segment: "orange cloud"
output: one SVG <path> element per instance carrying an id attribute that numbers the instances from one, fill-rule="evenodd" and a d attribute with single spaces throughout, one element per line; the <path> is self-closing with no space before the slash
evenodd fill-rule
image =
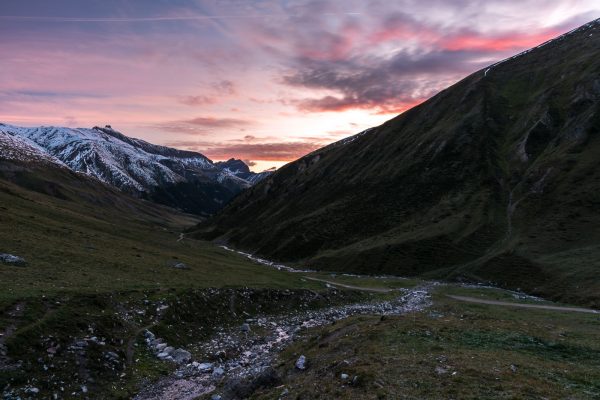
<path id="1" fill-rule="evenodd" d="M 281 142 L 259 143 L 220 143 L 189 141 L 174 141 L 165 144 L 168 146 L 200 152 L 211 159 L 227 159 L 232 157 L 245 160 L 280 161 L 292 161 L 301 157 L 327 144 L 323 142 Z"/>

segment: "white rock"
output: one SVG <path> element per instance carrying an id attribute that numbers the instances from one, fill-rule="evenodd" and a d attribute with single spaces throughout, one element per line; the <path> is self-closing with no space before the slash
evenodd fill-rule
<path id="1" fill-rule="evenodd" d="M 191 359 L 191 353 L 183 349 L 176 349 L 170 353 L 170 356 L 179 364 L 187 362 Z"/>
<path id="2" fill-rule="evenodd" d="M 295 364 L 295 366 L 297 369 L 304 370 L 306 369 L 306 357 L 303 355 L 301 355 L 297 360 Z"/>
<path id="3" fill-rule="evenodd" d="M 213 364 L 211 363 L 200 363 L 197 368 L 201 372 L 209 372 L 213 370 Z"/>

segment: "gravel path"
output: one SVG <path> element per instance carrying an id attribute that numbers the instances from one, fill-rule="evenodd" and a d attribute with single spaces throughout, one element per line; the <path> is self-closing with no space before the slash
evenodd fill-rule
<path id="1" fill-rule="evenodd" d="M 525 308 L 530 308 L 550 310 L 569 312 L 575 312 L 586 313 L 599 314 L 600 312 L 596 310 L 583 308 L 546 305 L 508 302 L 492 300 L 488 300 L 471 297 L 464 296 L 448 295 L 448 297 L 461 301 L 484 304 L 505 306 Z"/>
<path id="2" fill-rule="evenodd" d="M 384 293 L 388 293 L 393 291 L 397 291 L 398 289 L 381 288 L 363 287 L 351 285 L 344 284 L 332 281 L 305 276 L 304 278 L 309 280 L 322 282 L 330 285 L 349 289 L 362 291 L 369 292 Z"/>

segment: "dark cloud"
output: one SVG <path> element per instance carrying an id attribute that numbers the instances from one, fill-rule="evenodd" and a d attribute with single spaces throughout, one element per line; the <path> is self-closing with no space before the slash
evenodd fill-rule
<path id="1" fill-rule="evenodd" d="M 316 62 L 312 60 L 301 60 L 296 71 L 284 77 L 283 82 L 289 85 L 313 89 L 330 91 L 334 93 L 318 98 L 299 99 L 295 104 L 299 109 L 310 112 L 333 111 L 340 111 L 353 108 L 391 111 L 405 109 L 427 99 L 445 86 L 449 76 L 457 76 L 484 66 L 486 62 L 481 62 L 481 52 L 456 51 L 441 50 L 416 53 L 403 50 L 388 58 L 357 58 L 342 62 Z"/>
<path id="2" fill-rule="evenodd" d="M 199 96 L 185 96 L 180 98 L 179 101 L 180 103 L 191 106 L 198 106 L 203 105 L 214 104 L 216 101 L 216 99 L 212 97 L 201 95 L 197 95 Z"/>
<path id="3" fill-rule="evenodd" d="M 222 80 L 211 84 L 210 85 L 209 94 L 183 96 L 178 99 L 180 103 L 191 106 L 202 106 L 216 103 L 225 96 L 231 96 L 236 94 L 236 88 L 234 83 L 229 80 Z"/>
<path id="4" fill-rule="evenodd" d="M 181 121 L 181 122 L 192 125 L 205 127 L 218 128 L 227 128 L 243 126 L 251 125 L 253 122 L 249 120 L 230 118 L 203 117 L 202 117 L 198 117 L 188 120 Z"/>
<path id="5" fill-rule="evenodd" d="M 250 167 L 256 166 L 257 164 L 257 163 L 249 159 L 246 159 L 242 160 L 244 163 Z"/>
<path id="6" fill-rule="evenodd" d="M 536 45 L 557 35 L 564 30 L 566 24 L 532 30 L 506 25 L 492 27 L 486 24 L 466 24 L 453 21 L 467 2 L 440 2 L 436 6 L 436 10 L 445 9 L 451 18 L 443 23 L 424 13 L 408 13 L 382 3 L 381 7 L 389 12 L 377 15 L 375 24 L 361 24 L 350 15 L 333 27 L 329 24 L 306 20 L 306 14 L 291 20 L 288 27 L 277 30 L 265 28 L 262 33 L 268 43 L 276 43 L 283 38 L 291 43 L 290 67 L 282 79 L 284 84 L 314 90 L 322 95 L 300 99 L 286 99 L 281 103 L 294 104 L 299 110 L 307 112 L 342 111 L 349 109 L 369 109 L 380 113 L 401 112 L 425 100 L 461 77 L 514 53 Z M 373 22 L 374 15 L 367 13 L 360 17 L 360 21 L 368 19 Z M 404 2 L 421 8 L 417 1 Z M 471 4 L 469 13 L 480 9 Z M 299 21 L 307 24 L 301 30 L 298 25 Z M 525 0 L 531 6 L 539 2 Z M 413 10 L 406 5 L 405 10 Z M 577 19 L 589 18 L 589 15 Z"/>
<path id="7" fill-rule="evenodd" d="M 218 118 L 209 116 L 207 117 L 197 117 L 192 119 L 167 122 L 154 125 L 151 127 L 165 131 L 178 133 L 197 134 L 205 133 L 217 130 L 244 130 L 245 127 L 255 124 L 255 121 L 246 119 L 228 118 Z"/>
<path id="8" fill-rule="evenodd" d="M 234 84 L 232 81 L 228 80 L 223 80 L 219 82 L 217 82 L 212 84 L 212 88 L 217 92 L 221 94 L 223 94 L 232 95 L 236 93 L 236 89 Z"/>

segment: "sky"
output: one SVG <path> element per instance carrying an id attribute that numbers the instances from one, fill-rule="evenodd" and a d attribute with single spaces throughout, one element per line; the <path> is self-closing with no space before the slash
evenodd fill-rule
<path id="1" fill-rule="evenodd" d="M 243 159 L 256 171 L 280 166 L 326 144 L 380 124 L 423 101 L 474 71 L 600 17 L 599 0 L 140 0 L 0 0 L 0 122 L 25 126 L 46 125 L 84 127 L 109 124 L 124 134 L 158 144 L 198 151 L 214 160 Z"/>

